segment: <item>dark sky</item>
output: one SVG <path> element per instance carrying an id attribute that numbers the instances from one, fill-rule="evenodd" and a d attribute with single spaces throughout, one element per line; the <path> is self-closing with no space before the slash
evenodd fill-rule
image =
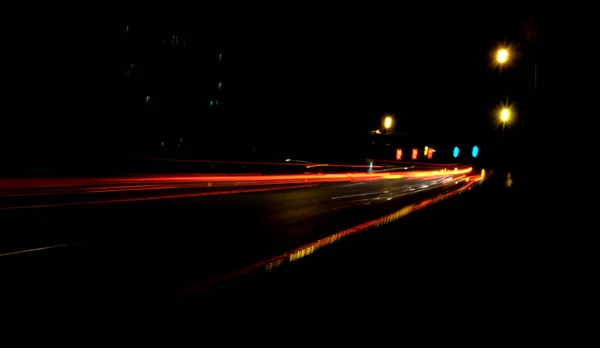
<path id="1" fill-rule="evenodd" d="M 501 76 L 489 67 L 489 52 L 501 41 L 517 43 L 524 53 L 532 48 L 531 33 L 542 35 L 539 24 L 527 10 L 512 12 L 448 6 L 432 12 L 428 9 L 404 9 L 400 6 L 360 8 L 271 8 L 211 6 L 194 10 L 165 5 L 162 11 L 122 10 L 100 14 L 89 8 L 77 15 L 46 17 L 42 13 L 26 16 L 7 43 L 14 53 L 5 68 L 12 86 L 7 99 L 16 106 L 15 116 L 4 121 L 20 132 L 5 132 L 14 143 L 15 133 L 28 135 L 31 144 L 50 144 L 70 136 L 86 144 L 110 138 L 112 134 L 133 139 L 148 128 L 125 121 L 129 119 L 144 122 L 120 107 L 123 100 L 122 65 L 129 58 L 120 39 L 126 23 L 150 37 L 174 31 L 188 37 L 196 51 L 222 49 L 228 56 L 230 86 L 226 119 L 211 121 L 250 141 L 272 137 L 273 141 L 297 142 L 307 138 L 331 138 L 341 142 L 379 126 L 383 113 L 394 113 L 398 130 L 434 137 L 468 137 L 490 131 L 489 109 L 510 94 L 516 94 L 530 75 L 527 66 L 531 57 L 520 59 L 519 66 Z M 145 87 L 151 94 L 166 90 L 179 91 L 188 99 L 185 105 L 199 105 L 206 100 L 194 100 L 194 70 L 187 77 L 169 85 L 155 81 Z M 149 66 L 165 63 L 150 50 L 137 50 L 134 59 Z M 169 129 L 169 108 L 163 111 Z M 171 64 L 181 64 L 176 58 Z"/>
<path id="2" fill-rule="evenodd" d="M 310 21 L 311 25 L 300 25 L 295 22 L 284 24 L 277 32 L 263 35 L 258 46 L 265 54 L 260 65 L 268 79 L 283 75 L 280 82 L 282 92 L 290 97 L 276 99 L 290 101 L 308 106 L 311 102 L 323 108 L 325 115 L 319 115 L 319 119 L 342 125 L 345 119 L 351 119 L 347 127 L 376 125 L 384 112 L 394 113 L 400 125 L 412 130 L 422 132 L 445 130 L 449 127 L 463 129 L 472 122 L 478 125 L 484 124 L 489 104 L 497 98 L 502 86 L 495 78 L 498 74 L 489 69 L 488 52 L 500 41 L 513 39 L 514 33 L 499 26 L 493 18 L 475 20 L 468 14 L 452 16 L 439 15 L 433 16 L 421 13 L 395 16 L 377 13 L 369 18 L 354 17 L 330 19 L 326 17 Z M 287 37 L 283 39 L 276 33 L 285 33 Z M 515 27 L 519 23 L 509 23 Z"/>

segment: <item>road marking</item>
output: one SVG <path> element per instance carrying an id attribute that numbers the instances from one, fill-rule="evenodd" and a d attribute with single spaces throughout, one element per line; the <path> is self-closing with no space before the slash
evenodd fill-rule
<path id="1" fill-rule="evenodd" d="M 140 185 L 118 186 L 113 186 L 107 187 L 103 186 L 75 187 L 71 187 L 66 190 L 62 188 L 57 189 L 55 188 L 48 191 L 43 191 L 28 193 L 15 193 L 8 190 L 0 191 L 0 194 L 4 197 L 22 197 L 56 195 L 88 194 L 89 193 L 118 192 L 146 190 L 152 190 L 168 188 L 176 188 L 179 186 L 167 186 L 157 185 Z"/>
<path id="2" fill-rule="evenodd" d="M 64 244 L 56 245 L 45 247 L 36 248 L 23 250 L 11 252 L 3 253 L 0 254 L 0 257 L 20 254 L 33 252 L 46 250 L 76 245 L 85 243 L 83 242 L 78 242 L 76 243 Z"/>
<path id="3" fill-rule="evenodd" d="M 359 185 L 363 185 L 366 183 L 362 182 L 357 182 L 359 183 L 355 183 L 343 185 L 345 187 L 349 187 Z"/>
<path id="4" fill-rule="evenodd" d="M 192 198 L 209 196 L 238 194 L 262 192 L 291 189 L 313 187 L 318 185 L 315 184 L 297 184 L 297 185 L 269 187 L 253 189 L 237 190 L 210 192 L 194 193 L 144 197 L 128 198 L 107 200 L 87 201 L 72 202 L 68 203 L 45 204 L 41 205 L 0 207 L 0 211 L 5 210 L 30 209 L 46 208 L 85 205 L 120 203 L 126 203 L 146 201 L 166 200 L 170 200 L 182 198 Z"/>
<path id="5" fill-rule="evenodd" d="M 343 196 L 331 197 L 331 199 L 340 199 L 356 197 L 371 195 L 374 195 L 381 194 L 381 192 L 373 192 L 369 193 L 366 193 L 350 195 Z"/>

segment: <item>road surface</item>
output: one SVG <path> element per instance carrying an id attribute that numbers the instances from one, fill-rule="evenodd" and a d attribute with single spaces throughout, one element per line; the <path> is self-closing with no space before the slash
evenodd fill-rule
<path id="1" fill-rule="evenodd" d="M 246 315 L 252 323 L 259 312 L 263 317 L 286 318 L 286 325 L 294 318 L 317 321 L 322 318 L 331 323 L 346 319 L 359 320 L 364 317 L 369 319 L 393 312 L 396 322 L 403 320 L 427 331 L 431 327 L 422 323 L 440 320 L 447 327 L 455 322 L 459 328 L 465 327 L 464 318 L 470 319 L 467 332 L 471 333 L 474 326 L 485 331 L 519 319 L 515 313 L 532 310 L 537 313 L 554 310 L 540 296 L 547 288 L 540 283 L 541 269 L 548 268 L 551 279 L 555 279 L 555 267 L 548 263 L 549 258 L 541 256 L 545 249 L 535 247 L 542 240 L 538 234 L 523 234 L 517 227 L 529 218 L 536 207 L 528 200 L 523 200 L 523 192 L 504 186 L 502 178 L 496 178 L 479 187 L 476 183 L 468 194 L 458 194 L 447 202 L 429 207 L 409 216 L 399 223 L 386 224 L 376 230 L 343 240 L 274 272 L 264 272 L 240 279 L 212 293 L 192 294 L 182 299 L 177 313 L 222 313 L 224 308 L 234 308 L 238 316 Z M 525 328 L 531 316 L 522 317 Z M 534 302 L 539 302 L 541 308 L 531 309 Z M 505 206 L 513 208 L 508 214 L 503 210 Z"/>
<path id="2" fill-rule="evenodd" d="M 79 294 L 99 290 L 121 294 L 143 288 L 146 294 L 165 294 L 207 280 L 290 250 L 336 232 L 392 212 L 409 203 L 433 196 L 462 185 L 473 176 L 469 169 L 446 171 L 370 174 L 252 176 L 177 176 L 81 179 L 5 180 L 1 182 L 0 218 L 4 227 L 0 239 L 0 262 L 8 279 L 20 279 L 10 284 L 18 288 L 28 284 L 31 291 L 58 287 L 67 282 L 69 291 Z"/>

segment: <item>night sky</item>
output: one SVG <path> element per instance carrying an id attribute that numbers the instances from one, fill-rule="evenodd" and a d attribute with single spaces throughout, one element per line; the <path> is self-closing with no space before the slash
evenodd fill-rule
<path id="1" fill-rule="evenodd" d="M 490 110 L 508 97 L 522 100 L 530 87 L 533 61 L 537 58 L 536 47 L 543 35 L 538 21 L 528 12 L 508 14 L 495 10 L 450 7 L 431 13 L 424 9 L 378 8 L 342 8 L 331 10 L 308 8 L 254 8 L 230 10 L 214 5 L 204 11 L 181 8 L 164 9 L 163 13 L 132 10 L 102 16 L 91 10 L 84 16 L 61 15 L 50 19 L 41 14 L 26 16 L 27 24 L 17 29 L 5 45 L 14 47 L 5 72 L 13 88 L 6 93 L 14 115 L 4 117 L 4 151 L 15 157 L 50 152 L 81 154 L 150 153 L 160 139 L 184 137 L 209 146 L 253 147 L 257 145 L 300 148 L 350 144 L 379 126 L 384 113 L 395 114 L 396 131 L 448 141 L 488 137 L 494 128 Z M 221 113 L 207 112 L 207 91 L 215 52 L 223 52 L 224 107 Z M 490 69 L 490 52 L 502 41 L 515 43 L 521 55 L 514 68 L 501 74 Z M 158 43 L 175 32 L 186 44 L 185 53 L 172 54 Z M 134 82 L 124 74 L 129 63 L 135 63 L 138 68 Z M 145 102 L 145 95 L 151 95 L 152 106 Z"/>

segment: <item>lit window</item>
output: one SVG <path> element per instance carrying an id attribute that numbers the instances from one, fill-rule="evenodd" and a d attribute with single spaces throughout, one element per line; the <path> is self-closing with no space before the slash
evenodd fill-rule
<path id="1" fill-rule="evenodd" d="M 223 83 L 222 82 L 218 82 L 217 87 L 217 89 L 221 90 L 223 85 Z"/>
<path id="2" fill-rule="evenodd" d="M 213 102 L 211 99 L 209 103 L 211 107 L 213 106 Z"/>
<path id="3" fill-rule="evenodd" d="M 217 60 L 220 61 L 222 60 L 222 53 L 218 53 L 217 56 Z"/>

